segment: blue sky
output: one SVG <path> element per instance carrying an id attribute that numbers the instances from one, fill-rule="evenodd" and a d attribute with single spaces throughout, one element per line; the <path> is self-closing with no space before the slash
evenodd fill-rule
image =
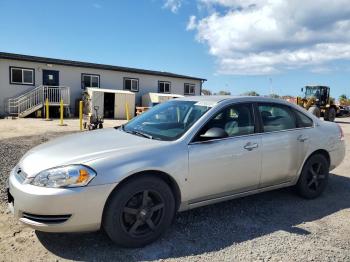
<path id="1" fill-rule="evenodd" d="M 350 96 L 350 9 L 345 0 L 327 1 L 327 9 L 318 1 L 305 0 L 304 5 L 295 7 L 293 1 L 269 0 L 136 0 L 103 1 L 89 0 L 34 1 L 0 0 L 0 51 L 125 66 L 165 71 L 201 77 L 208 79 L 203 87 L 214 91 L 227 90 L 236 95 L 252 90 L 262 94 L 269 94 L 271 83 L 273 92 L 282 95 L 298 95 L 301 87 L 309 83 L 317 83 L 331 86 L 331 93 L 335 98 L 344 93 Z"/>

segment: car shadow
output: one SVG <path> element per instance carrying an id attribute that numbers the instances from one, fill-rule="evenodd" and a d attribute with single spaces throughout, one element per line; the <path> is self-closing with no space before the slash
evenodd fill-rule
<path id="1" fill-rule="evenodd" d="M 155 260 L 169 258 L 175 258 L 217 251 L 232 245 L 257 238 L 280 230 L 299 235 L 307 235 L 311 233 L 300 226 L 300 224 L 317 220 L 339 211 L 350 207 L 350 178 L 336 175 L 331 175 L 327 189 L 322 196 L 313 200 L 306 200 L 297 196 L 292 188 L 282 189 L 199 208 L 178 214 L 173 224 L 163 237 L 154 243 L 143 248 L 133 249 L 127 249 L 116 247 L 102 231 L 93 233 L 60 234 L 46 233 L 36 231 L 36 235 L 43 246 L 54 254 L 65 259 L 90 261 L 95 260 L 109 260 L 122 261 Z"/>
<path id="2" fill-rule="evenodd" d="M 344 121 L 335 121 L 335 123 L 342 124 L 350 124 L 350 122 Z"/>

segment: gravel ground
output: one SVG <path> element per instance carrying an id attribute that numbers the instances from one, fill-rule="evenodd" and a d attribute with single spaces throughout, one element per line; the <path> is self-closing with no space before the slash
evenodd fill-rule
<path id="1" fill-rule="evenodd" d="M 327 190 L 320 198 L 308 201 L 300 198 L 294 194 L 293 189 L 283 189 L 251 196 L 193 210 L 178 214 L 172 226 L 160 240 L 142 249 L 122 249 L 114 246 L 104 233 L 100 232 L 80 234 L 51 234 L 34 231 L 16 222 L 6 210 L 4 195 L 4 184 L 10 170 L 18 160 L 27 150 L 36 145 L 58 136 L 58 133 L 48 133 L 37 136 L 21 137 L 0 140 L 0 261 L 54 261 L 69 260 L 92 261 L 136 261 L 140 260 L 147 261 L 159 260 L 180 261 L 350 261 L 350 226 L 349 222 L 350 214 L 350 120 L 342 120 L 348 146 L 346 159 L 340 167 L 333 171 Z"/>
<path id="2" fill-rule="evenodd" d="M 41 135 L 47 133 L 56 133 L 75 132 L 79 131 L 79 119 L 64 119 L 64 126 L 59 126 L 60 122 L 58 119 L 53 119 L 50 121 L 46 121 L 42 119 L 38 118 L 35 119 L 31 118 L 24 118 L 14 119 L 8 118 L 10 119 L 2 119 L 0 129 L 0 139 L 11 138 L 21 136 L 26 136 Z M 110 127 L 119 126 L 127 121 L 126 120 L 122 120 L 104 119 L 104 127 Z"/>

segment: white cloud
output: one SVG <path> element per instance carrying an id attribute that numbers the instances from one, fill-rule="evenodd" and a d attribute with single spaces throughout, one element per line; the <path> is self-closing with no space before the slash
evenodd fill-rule
<path id="1" fill-rule="evenodd" d="M 194 30 L 196 27 L 197 26 L 196 21 L 196 16 L 192 15 L 193 16 L 190 16 L 186 29 L 189 30 Z"/>
<path id="2" fill-rule="evenodd" d="M 165 0 L 165 2 L 163 6 L 165 8 L 171 10 L 171 12 L 176 13 L 177 13 L 182 4 L 182 0 Z"/>
<path id="3" fill-rule="evenodd" d="M 211 8 L 215 6 L 221 6 L 235 8 L 245 8 L 255 6 L 260 6 L 266 4 L 267 0 L 199 0 L 199 3 L 206 6 Z"/>
<path id="4" fill-rule="evenodd" d="M 314 67 L 314 71 L 331 61 L 341 59 L 350 59 L 350 6 L 348 0 L 327 1 L 323 0 L 305 0 L 301 3 L 297 0 L 198 0 L 200 4 L 207 6 L 209 11 L 207 15 L 199 19 L 192 15 L 187 25 L 187 30 L 195 30 L 197 40 L 208 45 L 210 54 L 216 58 L 219 67 L 218 72 L 226 74 L 269 74 L 293 68 Z"/>

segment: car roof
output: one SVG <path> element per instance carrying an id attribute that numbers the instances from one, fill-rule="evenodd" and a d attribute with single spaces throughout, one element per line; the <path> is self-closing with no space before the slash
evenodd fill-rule
<path id="1" fill-rule="evenodd" d="M 229 96 L 225 95 L 219 96 L 213 95 L 215 96 L 187 96 L 182 98 L 178 98 L 175 100 L 186 101 L 194 101 L 211 103 L 215 103 L 217 104 L 223 102 L 270 102 L 287 104 L 291 104 L 291 103 L 281 99 L 272 98 L 268 97 L 256 96 Z"/>
<path id="2" fill-rule="evenodd" d="M 258 102 L 273 103 L 282 104 L 291 107 L 300 112 L 302 112 L 311 118 L 316 122 L 320 123 L 320 120 L 315 116 L 302 107 L 296 104 L 282 99 L 259 96 L 217 96 L 188 96 L 181 98 L 176 98 L 177 101 L 191 101 L 200 102 L 207 105 L 216 106 L 223 104 L 224 106 L 231 103 L 250 102 Z"/>

